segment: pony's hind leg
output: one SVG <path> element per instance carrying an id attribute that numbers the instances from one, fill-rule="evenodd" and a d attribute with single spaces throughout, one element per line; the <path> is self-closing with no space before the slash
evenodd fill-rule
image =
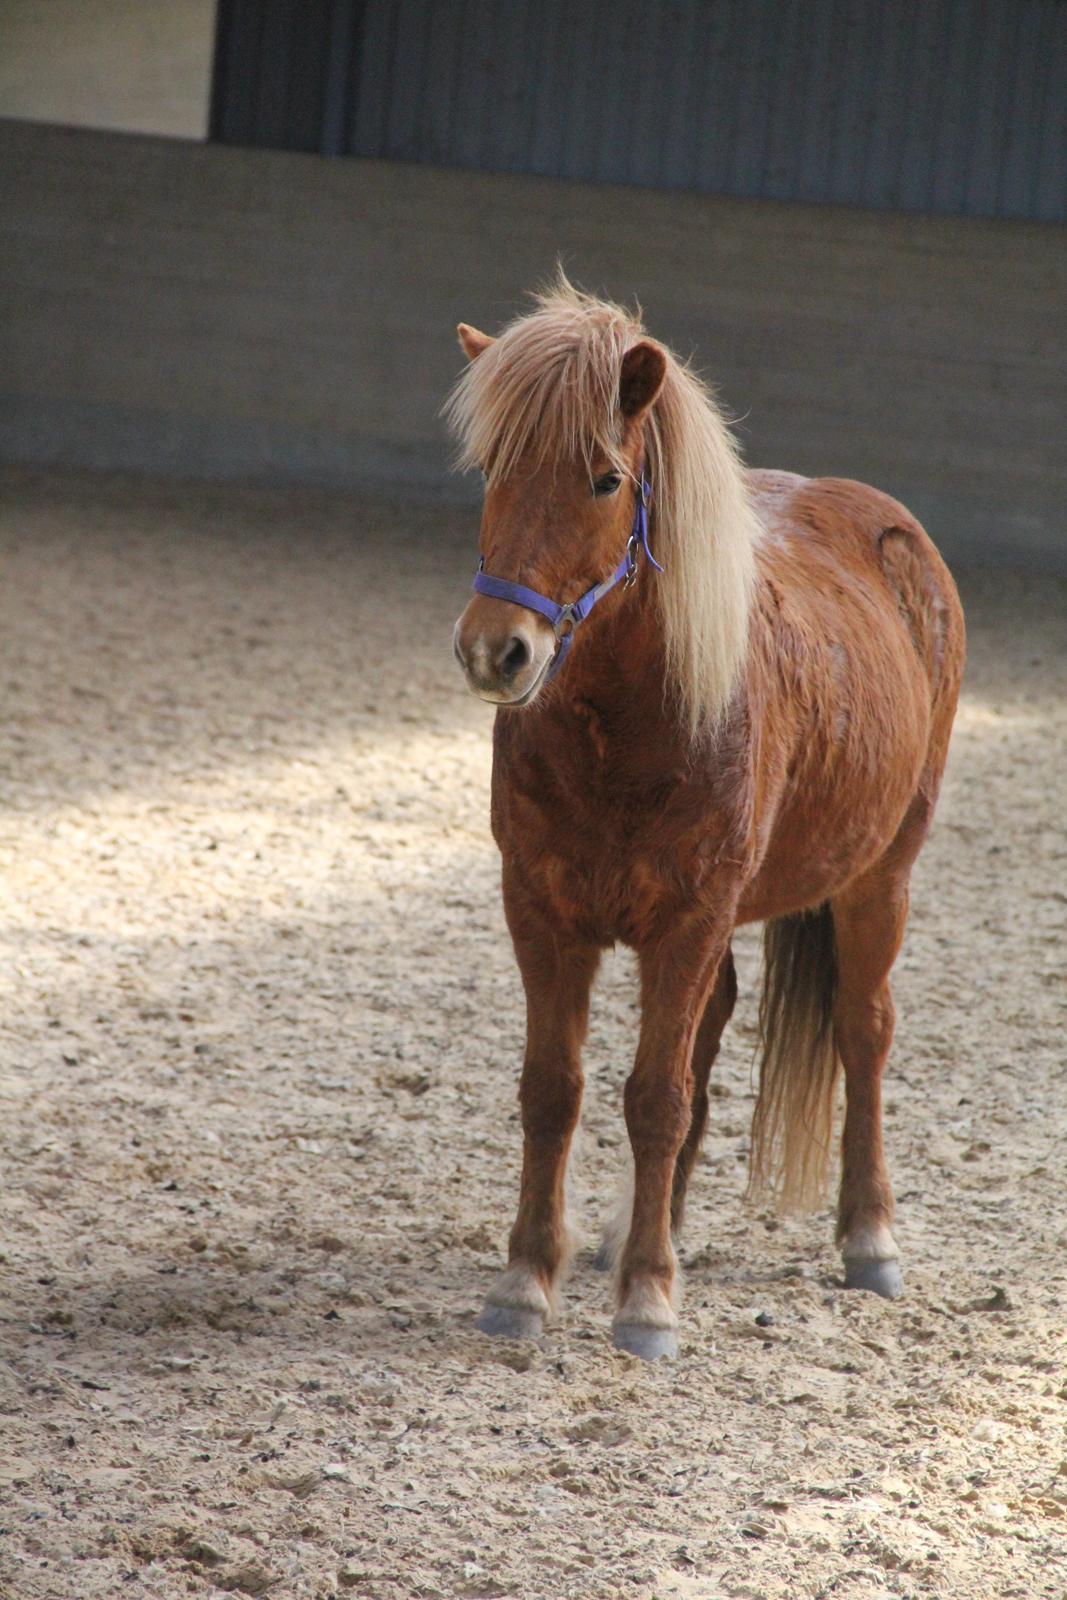
<path id="1" fill-rule="evenodd" d="M 844 1069 L 846 1100 L 837 1236 L 845 1267 L 846 1285 L 894 1298 L 902 1292 L 902 1278 L 892 1230 L 894 1200 L 883 1148 L 881 1098 L 881 1081 L 893 1034 L 895 1012 L 888 977 L 902 941 L 908 906 L 907 879 L 899 871 L 870 873 L 832 902 L 837 959 L 837 982 L 833 1005 L 834 1042 Z"/>
<path id="2" fill-rule="evenodd" d="M 600 953 L 596 946 L 566 942 L 542 923 L 533 907 L 524 905 L 520 915 L 512 902 L 507 909 L 527 997 L 527 1043 L 520 1086 L 524 1147 L 519 1207 L 510 1238 L 508 1266 L 491 1287 L 476 1326 L 485 1333 L 510 1337 L 537 1337 L 553 1304 L 555 1290 L 568 1246 L 565 1212 L 565 1179 L 570 1146 L 579 1115 L 583 1084 L 580 1054 L 587 1024 L 590 992 Z"/>

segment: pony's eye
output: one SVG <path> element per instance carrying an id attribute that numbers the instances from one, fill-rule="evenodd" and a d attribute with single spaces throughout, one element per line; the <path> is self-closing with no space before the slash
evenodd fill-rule
<path id="1" fill-rule="evenodd" d="M 595 480 L 593 484 L 593 492 L 596 497 L 613 494 L 619 487 L 621 482 L 621 474 L 614 472 L 610 472 Z"/>

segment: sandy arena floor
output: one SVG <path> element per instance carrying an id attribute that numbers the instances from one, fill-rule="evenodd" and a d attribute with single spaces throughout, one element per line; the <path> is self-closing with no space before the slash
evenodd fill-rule
<path id="1" fill-rule="evenodd" d="M 8 474 L 3 483 L 1 853 L 7 886 L 0 1084 L 4 1183 L 0 1245 L 0 1591 L 15 1600 L 211 1595 L 694 1599 L 1067 1596 L 1067 1231 L 1062 1170 L 1067 1110 L 1067 585 L 965 573 L 972 661 L 939 823 L 917 873 L 909 938 L 896 972 L 900 1021 L 887 1107 L 909 1292 L 896 1305 L 841 1291 L 828 1214 L 788 1223 L 743 1209 L 758 942 L 742 939 L 743 997 L 718 1073 L 713 1119 L 686 1230 L 684 1344 L 678 1363 L 646 1368 L 608 1346 L 609 1291 L 582 1251 L 568 1284 L 565 1320 L 538 1347 L 489 1343 L 471 1320 L 505 1246 L 519 1165 L 515 1091 L 523 1022 L 487 824 L 490 712 L 465 694 L 448 649 L 474 561 L 470 512 L 310 496 Z M 608 959 L 595 1006 L 579 1192 L 586 1244 L 593 1242 L 623 1162 L 620 1092 L 635 1039 L 631 959 Z"/>

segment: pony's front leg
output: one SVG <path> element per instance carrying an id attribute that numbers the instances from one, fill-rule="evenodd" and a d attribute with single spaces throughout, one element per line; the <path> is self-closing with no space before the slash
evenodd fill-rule
<path id="1" fill-rule="evenodd" d="M 555 1291 L 568 1248 L 565 1208 L 565 1184 L 567 1161 L 580 1110 L 583 1082 L 580 1054 L 587 1027 L 590 991 L 600 957 L 600 947 L 568 939 L 532 905 L 510 895 L 505 881 L 505 903 L 527 999 L 527 1042 L 520 1087 L 524 1150 L 518 1214 L 510 1237 L 508 1266 L 491 1288 L 476 1326 L 485 1333 L 513 1337 L 536 1337 L 553 1306 Z"/>
<path id="2" fill-rule="evenodd" d="M 727 949 L 727 937 L 709 942 L 704 929 L 676 936 L 640 953 L 642 988 L 642 1024 L 635 1066 L 625 1086 L 624 1105 L 634 1164 L 634 1197 L 630 1231 L 620 1260 L 619 1304 L 613 1326 L 614 1345 L 649 1360 L 676 1353 L 678 1321 L 673 1307 L 676 1260 L 671 1238 L 671 1205 L 677 1162 L 692 1121 L 693 1084 L 692 1057 L 698 1021 Z"/>

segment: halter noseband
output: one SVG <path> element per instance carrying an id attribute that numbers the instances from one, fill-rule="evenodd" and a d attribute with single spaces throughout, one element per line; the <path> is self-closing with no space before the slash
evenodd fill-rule
<path id="1" fill-rule="evenodd" d="M 639 553 L 643 551 L 651 565 L 662 573 L 664 569 L 652 554 L 648 540 L 648 510 L 652 490 L 642 469 L 633 523 L 623 559 L 610 576 L 584 593 L 577 601 L 562 605 L 523 585 L 486 574 L 482 557 L 473 582 L 474 591 L 485 596 L 511 602 L 542 614 L 552 625 L 557 640 L 556 651 L 545 680 L 550 682 L 562 667 L 577 627 L 605 595 L 621 582 L 628 588 L 636 580 Z"/>

